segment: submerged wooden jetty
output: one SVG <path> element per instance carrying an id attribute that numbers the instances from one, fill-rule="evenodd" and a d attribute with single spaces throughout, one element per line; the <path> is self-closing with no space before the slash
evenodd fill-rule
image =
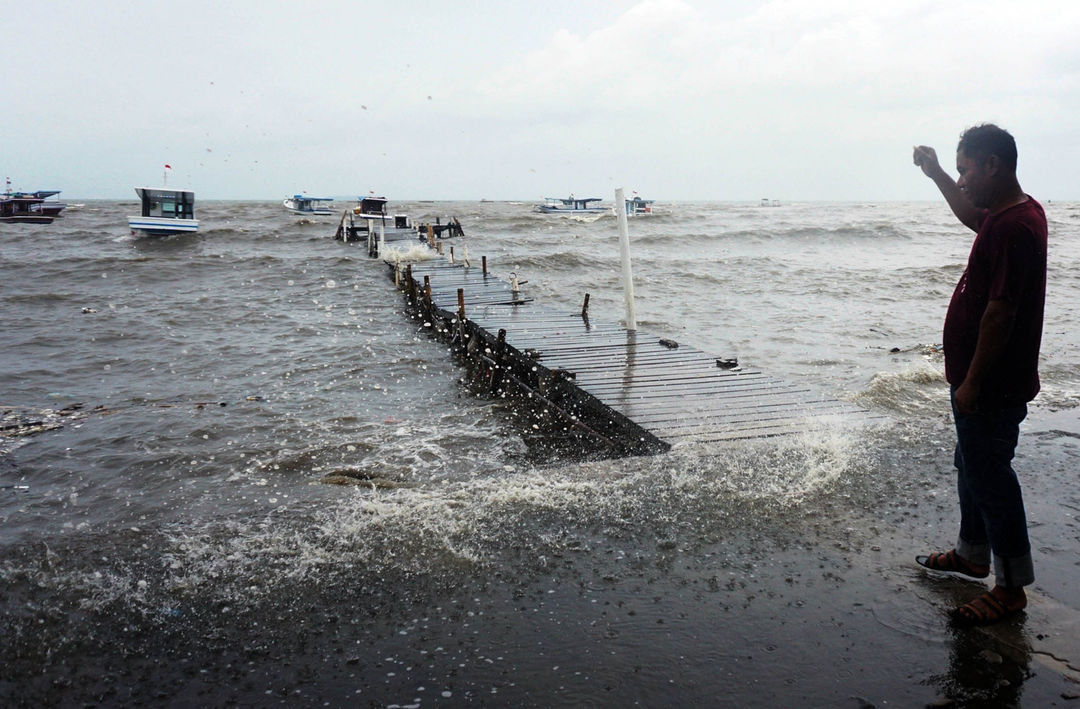
<path id="1" fill-rule="evenodd" d="M 536 303 L 521 290 L 515 277 L 507 280 L 489 273 L 485 256 L 479 267 L 454 257 L 452 248 L 449 259 L 387 259 L 398 287 L 406 293 L 410 310 L 435 334 L 445 339 L 468 372 L 467 381 L 481 395 L 516 398 L 536 433 L 569 439 L 587 453 L 608 456 L 661 453 L 680 441 L 714 442 L 798 433 L 830 416 L 848 416 L 859 411 L 856 407 L 815 394 L 810 388 L 793 385 L 686 345 L 640 331 L 631 331 L 614 324 L 590 322 L 587 293 L 581 312 L 564 313 Z"/>

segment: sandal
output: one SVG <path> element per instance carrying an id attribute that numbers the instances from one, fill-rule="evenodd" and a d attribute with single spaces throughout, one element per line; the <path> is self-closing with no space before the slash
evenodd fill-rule
<path id="1" fill-rule="evenodd" d="M 989 625 L 1006 619 L 1021 612 L 1024 608 L 1010 608 L 1003 604 L 993 593 L 988 591 L 971 601 L 951 611 L 951 617 L 955 625 L 966 627 Z"/>
<path id="2" fill-rule="evenodd" d="M 989 565 L 981 566 L 971 564 L 958 555 L 954 550 L 942 553 L 934 553 L 928 556 L 916 556 L 916 562 L 925 568 L 935 571 L 961 574 L 972 578 L 981 579 L 988 577 L 989 573 Z"/>

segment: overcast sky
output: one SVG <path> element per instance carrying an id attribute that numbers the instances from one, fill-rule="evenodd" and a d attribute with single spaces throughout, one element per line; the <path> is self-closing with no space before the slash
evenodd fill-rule
<path id="1" fill-rule="evenodd" d="M 339 196 L 379 193 L 392 199 L 534 199 L 571 193 L 611 199 L 616 186 L 661 200 L 896 200 L 937 198 L 936 190 L 910 163 L 914 143 L 935 145 L 945 164 L 953 167 L 957 136 L 965 126 L 993 120 L 1014 133 L 1019 144 L 1021 184 L 1039 199 L 1079 199 L 1080 3 L 1073 0 L 722 0 L 611 0 L 302 2 L 248 1 L 118 2 L 63 1 L 9 3 L 0 16 L 3 88 L 0 92 L 0 172 L 21 189 L 59 188 L 66 198 L 134 198 L 133 185 L 159 185 L 166 162 L 172 166 L 168 184 L 193 188 L 200 199 L 272 199 L 302 191 Z"/>

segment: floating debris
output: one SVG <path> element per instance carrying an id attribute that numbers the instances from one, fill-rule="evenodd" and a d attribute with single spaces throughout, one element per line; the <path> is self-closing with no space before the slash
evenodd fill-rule
<path id="1" fill-rule="evenodd" d="M 354 469 L 345 469 L 324 476 L 318 481 L 323 484 L 350 486 L 366 486 L 375 489 L 395 489 L 407 486 L 404 483 L 374 475 L 366 471 Z"/>
<path id="2" fill-rule="evenodd" d="M 18 407 L 0 407 L 0 437 L 13 438 L 28 436 L 62 427 L 66 421 L 85 418 L 86 414 L 83 410 L 83 404 L 78 403 L 59 409 L 41 409 L 37 410 Z"/>

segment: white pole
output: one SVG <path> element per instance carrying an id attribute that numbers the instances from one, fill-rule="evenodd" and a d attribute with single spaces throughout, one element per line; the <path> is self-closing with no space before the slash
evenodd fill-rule
<path id="1" fill-rule="evenodd" d="M 385 252 L 385 235 L 384 226 L 382 222 L 380 222 L 379 227 L 379 254 L 381 258 Z"/>
<path id="2" fill-rule="evenodd" d="M 620 237 L 620 247 L 626 314 L 626 326 L 628 331 L 636 331 L 636 318 L 631 264 L 629 246 L 629 240 L 625 198 L 623 188 L 617 188 L 615 194 L 615 207 Z"/>

